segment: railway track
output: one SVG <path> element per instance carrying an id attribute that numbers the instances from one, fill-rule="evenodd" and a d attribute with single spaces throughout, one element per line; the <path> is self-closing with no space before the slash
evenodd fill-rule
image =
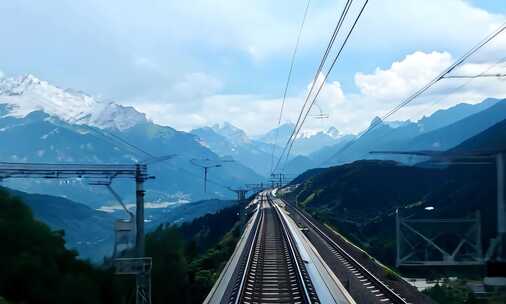
<path id="1" fill-rule="evenodd" d="M 251 245 L 240 276 L 228 304 L 247 303 L 301 303 L 305 304 L 320 303 L 303 262 L 298 252 L 293 239 L 284 221 L 281 217 L 278 210 L 272 206 L 272 199 L 266 194 L 262 194 L 260 205 L 258 223 Z"/>
<path id="2" fill-rule="evenodd" d="M 331 251 L 338 262 L 343 264 L 362 284 L 366 290 L 371 293 L 376 297 L 378 303 L 408 304 L 409 302 L 384 283 L 353 257 L 335 241 L 324 232 L 322 227 L 318 224 L 316 224 L 305 214 L 292 205 L 292 208 L 307 224 L 309 226 L 325 241 L 328 248 Z"/>

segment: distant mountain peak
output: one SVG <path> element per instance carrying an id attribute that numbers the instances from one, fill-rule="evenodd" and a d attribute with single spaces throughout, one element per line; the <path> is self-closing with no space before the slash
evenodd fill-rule
<path id="1" fill-rule="evenodd" d="M 326 134 L 327 134 L 333 138 L 337 138 L 341 136 L 340 132 L 336 128 L 332 126 L 327 129 Z"/>
<path id="2" fill-rule="evenodd" d="M 218 134 L 226 138 L 233 144 L 238 145 L 250 142 L 251 141 L 244 131 L 228 122 L 224 121 L 226 122 L 218 123 L 217 123 L 211 126 L 211 129 L 217 133 Z"/>
<path id="3" fill-rule="evenodd" d="M 211 127 L 212 129 L 217 130 L 224 130 L 238 132 L 243 132 L 242 130 L 230 123 L 226 121 L 222 122 L 213 124 Z"/>
<path id="4" fill-rule="evenodd" d="M 280 129 L 281 127 L 284 128 L 292 128 L 292 130 L 295 126 L 296 125 L 292 122 L 288 121 L 289 122 L 286 122 L 280 125 Z"/>
<path id="5" fill-rule="evenodd" d="M 28 74 L 16 77 L 11 77 L 0 79 L 0 104 L 7 104 L 9 109 L 7 116 L 24 117 L 35 111 L 42 111 L 49 115 L 70 123 L 83 124 L 105 129 L 110 128 L 121 130 L 129 128 L 139 123 L 147 121 L 146 115 L 137 111 L 132 107 L 123 106 L 110 101 L 103 101 L 80 91 L 69 89 L 63 89 L 53 85 L 31 74 Z"/>
<path id="6" fill-rule="evenodd" d="M 370 126 L 373 126 L 378 125 L 383 123 L 383 121 L 380 117 L 376 116 L 372 119 L 372 120 L 370 124 Z"/>

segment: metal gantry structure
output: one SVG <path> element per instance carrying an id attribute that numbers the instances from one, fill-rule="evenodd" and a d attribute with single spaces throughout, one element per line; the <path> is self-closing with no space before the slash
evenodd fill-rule
<path id="1" fill-rule="evenodd" d="M 266 189 L 268 187 L 262 182 L 258 183 L 246 184 L 245 186 L 250 189 L 250 191 L 256 192 L 260 192 Z"/>
<path id="2" fill-rule="evenodd" d="M 506 212 L 505 189 L 505 171 L 506 151 L 502 150 L 489 150 L 487 151 L 476 151 L 461 153 L 456 152 L 434 151 L 373 151 L 372 154 L 385 154 L 412 155 L 425 157 L 429 157 L 432 163 L 438 164 L 454 164 L 471 165 L 494 164 L 495 160 L 496 171 L 497 191 L 497 236 L 491 240 L 489 247 L 484 257 L 485 262 L 492 261 L 502 263 L 506 263 Z M 504 281 L 506 282 L 506 277 Z"/>
<path id="3" fill-rule="evenodd" d="M 151 284 L 150 280 L 151 262 L 151 258 L 145 257 L 144 212 L 144 182 L 154 177 L 148 175 L 147 164 L 59 164 L 37 163 L 12 163 L 0 162 L 0 180 L 15 178 L 37 178 L 48 179 L 81 178 L 88 179 L 96 184 L 104 183 L 110 185 L 113 179 L 120 178 L 135 180 L 136 201 L 135 224 L 135 250 L 133 258 L 123 258 L 116 261 L 116 269 L 118 274 L 136 275 L 136 304 L 151 304 Z"/>
<path id="4" fill-rule="evenodd" d="M 457 218 L 445 219 L 402 217 L 398 208 L 396 211 L 396 267 L 409 266 L 463 266 L 482 265 L 484 262 L 482 253 L 481 230 L 481 219 L 479 211 L 476 211 L 475 216 L 470 218 Z"/>
<path id="5" fill-rule="evenodd" d="M 282 187 L 286 182 L 286 174 L 284 173 L 271 173 L 271 180 L 270 178 L 271 185 L 273 188 L 278 187 Z"/>

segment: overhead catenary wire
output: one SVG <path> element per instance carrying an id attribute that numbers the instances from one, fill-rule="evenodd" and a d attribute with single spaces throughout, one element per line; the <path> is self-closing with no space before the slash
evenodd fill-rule
<path id="1" fill-rule="evenodd" d="M 114 134 L 110 132 L 105 132 L 106 134 L 112 137 L 130 147 L 146 155 L 150 158 L 156 158 L 158 157 L 137 146 L 129 142 L 121 137 Z"/>
<path id="2" fill-rule="evenodd" d="M 324 65 L 337 36 L 337 35 L 340 30 L 343 21 L 353 1 L 354 0 L 348 0 L 345 4 L 343 11 L 340 16 L 339 20 L 334 29 L 331 37 L 328 43 L 319 65 L 313 78 L 312 83 L 299 114 L 295 126 L 290 135 L 281 153 L 275 166 L 271 170 L 271 175 L 276 171 L 283 156 L 284 155 L 297 126 L 300 122 L 302 115 L 313 90 L 318 77 L 323 69 Z"/>
<path id="3" fill-rule="evenodd" d="M 297 119 L 294 130 L 293 130 L 291 135 L 288 140 L 289 142 L 294 133 L 296 128 L 299 124 L 303 113 L 305 109 L 313 91 L 319 76 L 323 68 L 339 32 L 346 17 L 350 7 L 354 0 L 348 0 L 345 5 L 343 12 L 342 12 L 327 46 L 323 56 L 312 80 L 310 89 L 309 90 Z"/>
<path id="4" fill-rule="evenodd" d="M 279 137 L 279 128 L 281 124 L 282 119 L 288 90 L 290 84 L 295 63 L 296 54 L 297 54 L 300 42 L 301 37 L 306 20 L 310 5 L 311 1 L 312 0 L 308 0 L 304 12 L 303 17 L 297 36 L 296 41 L 292 55 L 290 65 L 286 82 L 284 87 L 281 107 L 278 119 L 277 126 L 275 133 L 275 138 L 274 143 L 272 147 L 271 160 L 271 167 L 270 165 L 271 174 L 273 168 L 275 151 L 277 146 L 277 142 Z"/>
<path id="5" fill-rule="evenodd" d="M 462 84 L 459 85 L 450 89 L 450 92 L 456 92 L 462 89 L 468 85 L 473 81 L 479 78 L 483 75 L 488 75 L 485 73 L 487 73 L 494 68 L 503 63 L 506 62 L 506 56 L 505 56 L 493 63 L 477 75 L 473 75 L 473 77 L 459 77 L 457 78 L 467 79 L 467 81 Z M 387 134 L 382 134 L 382 137 L 388 137 L 394 132 L 395 128 L 392 128 L 388 130 Z M 368 155 L 369 155 L 369 151 L 363 153 L 357 158 L 355 159 L 362 159 Z M 451 77 L 445 76 L 444 79 L 451 79 L 455 77 Z M 341 162 L 334 163 L 338 165 L 345 163 L 345 161 Z M 326 162 L 320 164 L 320 166 L 326 163 Z"/>
<path id="6" fill-rule="evenodd" d="M 498 73 L 496 74 L 490 74 L 472 75 L 459 75 L 449 76 L 443 77 L 446 79 L 461 79 L 480 78 L 497 78 L 506 77 L 506 74 Z"/>
<path id="7" fill-rule="evenodd" d="M 340 47 L 332 62 L 332 63 L 324 77 L 322 82 L 318 84 L 318 88 L 306 111 L 306 107 L 312 96 L 320 74 L 323 68 L 334 43 L 341 29 L 353 1 L 347 1 L 344 9 L 336 26 L 327 48 L 314 78 L 310 89 L 307 95 L 303 106 L 300 111 L 297 123 L 283 150 L 283 152 L 279 157 L 275 169 L 277 169 L 286 153 L 286 161 L 288 159 L 294 143 L 312 107 L 316 101 L 329 75 L 343 50 L 364 10 L 369 0 L 366 0 L 360 10 Z"/>
<path id="8" fill-rule="evenodd" d="M 287 161 L 291 151 L 294 143 L 303 125 L 306 120 L 309 113 L 311 109 L 315 103 L 321 91 L 324 86 L 326 81 L 337 61 L 354 29 L 364 10 L 368 2 L 367 0 L 366 0 L 363 5 L 360 11 L 346 37 L 326 74 L 319 87 L 308 110 L 305 114 L 300 126 L 296 132 L 294 138 L 291 143 L 286 156 Z"/>
<path id="9" fill-rule="evenodd" d="M 228 190 L 229 188 L 230 187 L 219 182 L 209 178 L 207 178 L 207 182 L 215 185 L 226 189 Z M 201 176 L 191 172 L 188 170 L 182 167 L 179 167 L 175 169 L 177 169 L 183 171 L 187 174 L 192 176 L 197 177 L 198 177 L 200 181 L 201 177 Z"/>
<path id="10" fill-rule="evenodd" d="M 457 91 L 463 88 L 468 85 L 474 80 L 478 78 L 482 78 L 483 75 L 487 75 L 487 73 L 495 67 L 505 62 L 506 60 L 506 56 L 501 58 L 482 71 L 481 73 L 477 75 L 473 75 L 473 77 L 463 78 L 465 77 L 450 77 L 448 75 L 442 78 L 446 79 L 459 78 L 465 79 L 469 79 L 467 81 L 453 89 L 453 91 Z"/>
<path id="11" fill-rule="evenodd" d="M 329 158 L 319 165 L 324 165 L 348 149 L 358 141 L 362 137 L 374 129 L 386 119 L 410 103 L 429 89 L 436 83 L 445 78 L 445 76 L 451 72 L 479 50 L 500 34 L 506 30 L 506 22 L 473 47 L 443 71 L 421 88 L 409 96 L 384 115 L 378 120 L 372 122 L 370 126 L 364 130 L 357 136 L 340 149 Z"/>
<path id="12" fill-rule="evenodd" d="M 151 159 L 157 159 L 158 157 L 133 144 L 122 138 L 118 136 L 104 130 L 100 130 L 100 132 L 90 126 L 82 125 L 84 127 L 93 132 L 95 137 L 99 136 L 103 137 L 111 143 L 113 144 L 117 144 L 117 142 L 111 141 L 108 135 L 114 138 L 130 148 L 147 156 Z M 228 186 L 225 185 L 212 179 L 208 178 L 207 182 L 223 188 L 228 190 Z M 189 171 L 182 167 L 176 168 L 183 171 L 187 174 L 200 179 L 200 176 Z M 175 156 L 174 154 L 170 156 Z"/>
<path id="13" fill-rule="evenodd" d="M 108 141 L 112 144 L 117 145 L 119 142 L 124 145 L 130 148 L 130 152 L 135 151 L 135 153 L 140 156 L 142 154 L 145 158 L 146 156 L 150 159 L 158 158 L 156 156 L 137 146 L 129 142 L 121 137 L 101 128 L 99 132 L 96 128 L 83 124 L 79 126 L 92 132 L 95 137 L 99 138 L 103 138 Z M 116 141 L 112 140 L 116 138 Z"/>
<path id="14" fill-rule="evenodd" d="M 160 158 L 135 145 L 122 138 L 107 131 L 102 129 L 99 131 L 92 127 L 85 125 L 80 125 L 83 127 L 94 133 L 94 136 L 98 138 L 102 137 L 108 141 L 112 144 L 116 144 L 118 143 L 111 139 L 113 138 L 125 145 L 132 151 L 133 150 L 139 155 L 139 153 L 149 157 L 149 159 L 157 159 Z M 228 186 L 221 183 L 212 179 L 208 178 L 207 182 L 223 188 L 228 190 Z M 183 167 L 178 167 L 175 169 L 183 171 L 187 174 L 196 177 L 201 178 L 201 176 L 191 172 Z M 174 155 L 171 155 L 171 159 Z"/>

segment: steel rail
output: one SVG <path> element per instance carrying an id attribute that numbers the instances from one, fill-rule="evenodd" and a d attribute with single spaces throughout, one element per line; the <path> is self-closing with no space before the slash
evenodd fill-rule
<path id="1" fill-rule="evenodd" d="M 296 207 L 292 205 L 292 208 L 317 232 L 324 240 L 341 254 L 345 259 L 356 267 L 362 275 L 363 275 L 375 285 L 392 303 L 399 304 L 408 304 L 409 302 L 403 298 L 379 279 L 364 266 L 352 256 L 324 232 L 315 224 L 301 211 Z"/>
<path id="2" fill-rule="evenodd" d="M 259 205 L 258 210 L 260 216 L 259 216 L 256 228 L 254 232 L 254 237 L 252 241 L 249 249 L 247 258 L 240 284 L 236 293 L 235 294 L 235 299 L 234 303 L 239 304 L 243 294 L 246 281 L 248 273 L 248 270 L 250 266 L 252 261 L 252 257 L 256 242 L 259 236 L 260 228 L 262 226 L 264 219 L 264 212 L 261 205 Z M 262 204 L 263 200 L 259 200 L 258 204 Z"/>
<path id="3" fill-rule="evenodd" d="M 262 198 L 259 202 L 259 209 L 260 215 L 253 239 L 248 250 L 246 262 L 243 268 L 240 283 L 228 302 L 236 304 L 243 303 L 251 303 L 259 301 L 263 303 L 301 303 L 308 304 L 319 303 L 317 294 L 311 284 L 310 278 L 305 269 L 304 264 L 286 224 L 275 207 L 271 198 L 265 194 L 260 194 Z M 271 208 L 262 208 L 267 205 Z"/>
<path id="4" fill-rule="evenodd" d="M 274 204 L 272 198 L 268 194 L 267 198 L 269 202 L 274 208 L 279 220 L 281 223 L 283 232 L 287 239 L 291 254 L 295 263 L 298 276 L 303 288 L 307 303 L 312 303 L 312 298 L 310 294 L 307 282 L 308 278 L 307 273 L 305 277 L 302 272 L 302 267 L 299 262 L 300 257 L 296 248 L 290 232 L 288 228 L 287 229 L 287 224 L 282 217 L 278 209 L 273 206 Z"/>

